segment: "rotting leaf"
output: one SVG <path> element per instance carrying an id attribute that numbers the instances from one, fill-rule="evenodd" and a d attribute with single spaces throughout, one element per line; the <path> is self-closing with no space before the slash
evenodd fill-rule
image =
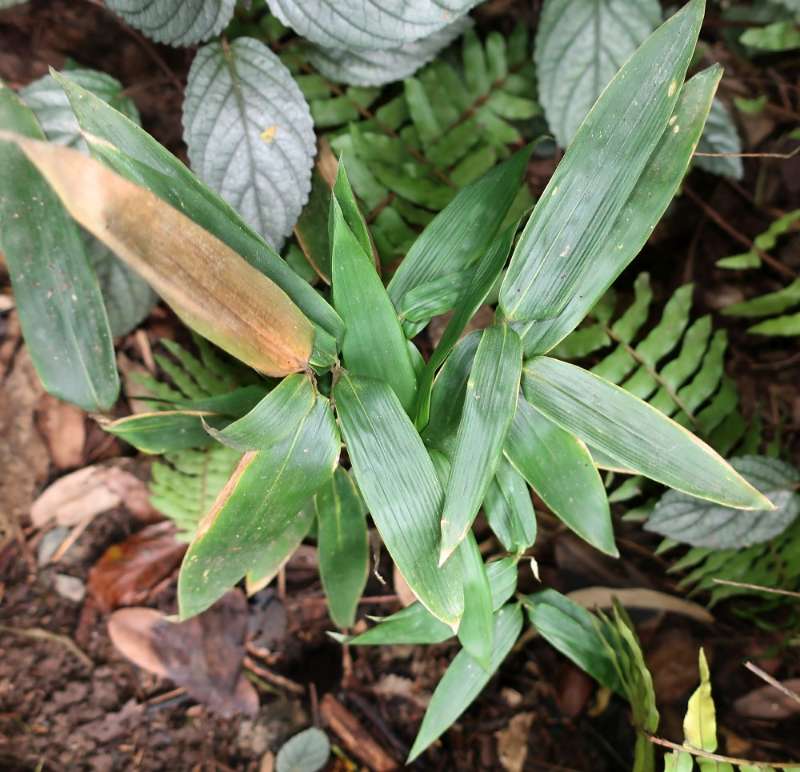
<path id="1" fill-rule="evenodd" d="M 283 291 L 221 241 L 153 194 L 108 170 L 105 166 L 75 151 L 3 132 L 2 138 L 16 143 L 55 190 L 71 215 L 136 271 L 162 296 L 187 325 L 248 365 L 268 375 L 278 376 L 306 369 L 311 354 L 315 329 Z"/>
<path id="2" fill-rule="evenodd" d="M 240 713 L 255 715 L 259 707 L 258 694 L 242 672 L 245 633 L 247 629 L 247 603 L 241 591 L 235 590 L 228 593 L 202 615 L 181 623 L 174 623 L 155 609 L 139 607 L 118 610 L 109 617 L 108 629 L 111 640 L 123 655 L 142 668 L 173 681 L 186 689 L 190 695 L 225 718 Z"/>
<path id="3" fill-rule="evenodd" d="M 88 591 L 102 612 L 107 613 L 118 607 L 145 603 L 154 587 L 169 576 L 178 567 L 187 545 L 176 540 L 174 526 L 168 522 L 162 522 L 147 527 L 132 535 L 120 543 L 111 545 L 90 570 L 87 585 Z"/>

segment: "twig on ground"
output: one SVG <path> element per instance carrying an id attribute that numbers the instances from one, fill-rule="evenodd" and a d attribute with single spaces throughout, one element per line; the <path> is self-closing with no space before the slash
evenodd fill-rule
<path id="1" fill-rule="evenodd" d="M 71 639 L 66 636 L 54 633 L 41 628 L 17 628 L 5 625 L 0 625 L 0 632 L 4 632 L 10 634 L 37 640 L 47 641 L 59 644 L 65 648 L 83 664 L 90 669 L 94 668 L 94 661 L 78 647 Z"/>

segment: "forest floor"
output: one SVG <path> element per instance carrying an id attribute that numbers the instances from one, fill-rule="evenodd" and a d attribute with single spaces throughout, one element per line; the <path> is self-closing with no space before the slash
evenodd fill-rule
<path id="1" fill-rule="evenodd" d="M 258 691 L 261 705 L 256 716 L 223 718 L 170 682 L 134 666 L 115 649 L 107 632 L 108 596 L 174 613 L 175 581 L 182 548 L 166 540 L 146 497 L 148 462 L 99 429 L 93 419 L 43 393 L 22 343 L 7 277 L 0 267 L 0 509 L 6 520 L 0 545 L 0 770 L 270 770 L 272 755 L 285 739 L 311 723 L 326 727 L 337 750 L 327 769 L 386 768 L 405 759 L 432 691 L 455 651 L 455 645 L 344 649 L 325 634 L 330 629 L 313 548 L 301 549 L 287 566 L 280 586 L 260 592 L 248 607 L 234 604 L 248 630 L 246 673 Z M 539 638 L 527 633 L 475 704 L 413 768 L 423 770 L 502 769 L 604 771 L 629 769 L 634 736 L 624 702 L 598 691 L 596 684 Z M 680 742 L 687 697 L 698 684 L 697 649 L 702 645 L 711 662 L 720 731 L 730 755 L 753 759 L 800 758 L 800 711 L 797 706 L 778 722 L 769 707 L 746 715 L 734 707 L 737 699 L 763 685 L 743 664 L 749 658 L 783 681 L 800 676 L 800 656 L 786 641 L 800 629 L 786 609 L 758 625 L 736 614 L 735 603 L 716 606 L 712 624 L 654 609 L 633 615 L 654 678 L 662 719 L 660 735 Z M 800 155 L 790 159 L 745 158 L 745 178 L 738 184 L 696 170 L 644 252 L 618 284 L 624 290 L 639 271 L 649 270 L 659 298 L 668 298 L 679 285 L 695 281 L 697 313 L 715 313 L 722 305 L 781 286 L 783 275 L 763 271 L 746 278 L 713 267 L 717 259 L 743 250 L 778 215 L 800 206 Z M 137 103 L 146 129 L 181 158 L 181 93 L 192 52 L 153 45 L 124 25 L 98 3 L 69 0 L 35 1 L 0 13 L 0 77 L 16 89 L 70 60 L 114 74 Z M 616 522 L 621 560 L 608 560 L 545 518 L 535 551 L 543 585 L 566 591 L 591 586 L 650 588 L 680 596 L 676 576 L 665 573 L 670 562 L 654 553 L 659 539 L 631 522 Z M 760 413 L 768 440 L 779 434 L 785 457 L 800 462 L 800 352 L 792 339 L 765 340 L 745 333 L 745 323 L 716 316 L 730 337 L 727 371 L 736 380 L 746 417 Z M 799 143 L 775 142 L 787 125 L 800 126 L 800 60 L 787 57 L 758 69 L 719 50 L 727 70 L 723 95 L 757 84 L 775 107 L 741 127 L 747 151 L 788 153 Z M 65 474 L 89 466 L 113 471 L 60 505 L 93 508 L 101 497 L 112 497 L 106 512 L 86 521 L 75 515 L 81 529 L 70 548 L 53 557 L 50 532 L 31 523 L 30 508 L 48 485 Z M 118 346 L 131 362 L 142 362 L 159 337 L 182 337 L 175 318 L 161 308 Z M 385 614 L 401 607 L 385 557 L 369 581 L 359 616 Z M 196 644 L 207 648 L 208 679 L 224 678 L 225 629 L 221 623 Z M 789 275 L 800 275 L 800 232 L 795 231 L 773 254 Z M 545 159 L 532 163 L 528 180 L 535 195 L 541 190 L 555 163 Z M 500 24 L 527 3 L 497 2 L 486 23 Z M 538 585 L 529 571 L 521 571 L 520 591 L 535 591 Z M 718 32 L 712 17 L 703 35 L 713 42 Z M 125 541 L 145 528 L 148 544 Z M 129 550 L 124 572 L 114 565 Z"/>

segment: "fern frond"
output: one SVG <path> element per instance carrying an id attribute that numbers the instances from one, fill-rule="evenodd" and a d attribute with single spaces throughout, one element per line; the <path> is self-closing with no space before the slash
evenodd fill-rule
<path id="1" fill-rule="evenodd" d="M 317 129 L 329 129 L 328 139 L 337 156 L 347 152 L 350 181 L 364 208 L 381 260 L 387 264 L 403 256 L 419 230 L 454 197 L 459 188 L 473 181 L 533 135 L 544 131 L 544 124 L 532 131 L 531 120 L 542 112 L 535 98 L 536 89 L 528 31 L 521 25 L 507 38 L 493 31 L 482 42 L 472 29 L 461 36 L 460 56 L 454 55 L 457 45 L 402 83 L 402 90 L 338 86 L 312 71 L 300 52 L 288 49 L 281 54 L 308 99 Z M 532 203 L 525 189 L 512 213 L 516 217 Z"/>
<path id="2" fill-rule="evenodd" d="M 623 309 L 618 309 L 616 293 L 612 290 L 603 297 L 581 327 L 565 339 L 553 352 L 562 359 L 600 358 L 590 369 L 649 403 L 714 444 L 720 452 L 729 453 L 745 436 L 747 425 L 738 409 L 739 398 L 734 382 L 725 374 L 724 363 L 728 337 L 723 329 L 714 331 L 710 316 L 691 319 L 693 286 L 688 284 L 678 288 L 663 307 L 660 314 L 653 307 L 653 295 L 648 274 L 642 273 L 635 279 L 633 300 Z"/>
<path id="3" fill-rule="evenodd" d="M 203 449 L 189 449 L 165 455 L 162 460 L 154 463 L 151 468 L 150 501 L 155 508 L 174 521 L 178 529 L 178 538 L 190 542 L 200 520 L 214 501 L 234 470 L 241 454 L 223 445 L 215 444 Z"/>

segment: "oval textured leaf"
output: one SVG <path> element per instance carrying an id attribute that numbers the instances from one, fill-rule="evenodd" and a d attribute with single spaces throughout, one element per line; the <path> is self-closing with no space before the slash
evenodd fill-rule
<path id="1" fill-rule="evenodd" d="M 67 95 L 53 76 L 48 74 L 31 83 L 20 90 L 19 95 L 35 114 L 48 140 L 63 145 L 86 151 L 88 150 L 86 143 L 82 136 L 79 123 L 73 112 Z M 106 73 L 88 69 L 70 69 L 63 75 L 90 92 L 135 123 L 140 124 L 139 114 L 134 102 L 124 94 L 122 83 Z"/>
<path id="2" fill-rule="evenodd" d="M 311 727 L 291 737 L 279 750 L 276 759 L 276 772 L 317 772 L 326 765 L 330 754 L 330 743 L 326 734 L 321 730 L 315 727 Z"/>
<path id="3" fill-rule="evenodd" d="M 296 422 L 289 433 L 270 446 L 266 436 L 263 450 L 246 452 L 223 490 L 199 525 L 197 533 L 184 559 L 178 582 L 179 615 L 184 619 L 201 612 L 212 604 L 241 578 L 247 577 L 250 585 L 262 585 L 273 577 L 306 535 L 313 521 L 313 509 L 306 506 L 315 492 L 331 478 L 339 458 L 340 440 L 328 399 L 318 395 L 310 412 Z"/>
<path id="4" fill-rule="evenodd" d="M 296 273 L 241 217 L 229 204 L 202 182 L 178 159 L 141 128 L 94 95 L 58 72 L 51 70 L 53 76 L 63 88 L 90 146 L 93 155 L 123 177 L 150 190 L 221 240 L 284 290 L 303 312 L 324 331 L 337 338 L 341 336 L 343 323 L 318 292 Z"/>
<path id="5" fill-rule="evenodd" d="M 661 8 L 658 0 L 591 0 L 545 0 L 537 29 L 534 56 L 539 87 L 539 100 L 544 108 L 549 127 L 562 147 L 567 146 L 590 109 L 605 87 L 628 58 L 661 21 Z"/>
<path id="6" fill-rule="evenodd" d="M 485 330 L 480 340 L 467 384 L 465 400 L 452 457 L 441 521 L 442 538 L 440 564 L 444 563 L 466 536 L 485 496 L 500 459 L 507 432 L 516 408 L 522 362 L 521 342 L 515 332 L 507 326 L 494 326 Z"/>
<path id="7" fill-rule="evenodd" d="M 583 539 L 601 551 L 614 557 L 619 554 L 615 544 L 610 509 L 604 485 L 585 444 L 550 420 L 523 399 L 519 399 L 514 417 L 505 442 L 505 454 L 514 466 L 556 516 Z"/>
<path id="8" fill-rule="evenodd" d="M 546 357 L 537 357 L 526 362 L 523 371 L 524 394 L 530 403 L 552 421 L 635 472 L 691 495 L 743 509 L 771 509 L 771 504 L 710 447 L 665 415 L 623 389 L 577 366 Z"/>
<path id="9" fill-rule="evenodd" d="M 334 622 L 342 629 L 353 625 L 359 600 L 367 581 L 369 566 L 369 548 L 366 518 L 366 508 L 353 479 L 344 469 L 338 467 L 333 478 L 315 495 L 315 510 L 317 518 L 317 539 L 320 577 L 327 597 L 329 613 Z"/>
<path id="10" fill-rule="evenodd" d="M 527 356 L 545 353 L 556 345 L 578 325 L 644 245 L 669 204 L 686 172 L 702 132 L 712 99 L 722 74 L 721 68 L 717 64 L 692 77 L 682 88 L 669 125 L 662 134 L 660 141 L 604 243 L 597 248 L 591 263 L 591 269 L 582 273 L 572 295 L 559 315 L 552 319 L 528 324 L 521 332 Z"/>
<path id="11" fill-rule="evenodd" d="M 379 86 L 408 77 L 433 59 L 440 51 L 451 43 L 472 25 L 470 17 L 465 16 L 426 37 L 407 43 L 395 48 L 373 50 L 312 47 L 308 53 L 309 61 L 322 75 L 331 80 L 357 86 Z"/>
<path id="12" fill-rule="evenodd" d="M 507 318 L 518 321 L 549 319 L 560 313 L 567 304 L 584 272 L 591 269 L 591 261 L 612 230 L 668 124 L 695 47 L 703 16 L 704 0 L 693 0 L 654 32 L 630 58 L 604 91 L 583 122 L 539 200 L 516 247 L 500 293 L 500 305 Z"/>
<path id="13" fill-rule="evenodd" d="M 178 46 L 188 46 L 198 43 L 218 34 L 226 26 L 233 16 L 236 0 L 107 0 L 106 4 L 129 24 L 157 42 Z"/>
<path id="14" fill-rule="evenodd" d="M 112 335 L 116 337 L 126 334 L 136 327 L 148 314 L 157 301 L 157 297 L 150 287 L 134 272 L 118 259 L 103 245 L 91 236 L 86 237 L 86 250 L 99 282 L 104 299 Z M 66 94 L 54 77 L 48 74 L 22 89 L 19 94 L 36 116 L 49 141 L 87 152 L 88 148 Z M 138 111 L 133 101 L 124 94 L 122 84 L 106 73 L 88 69 L 68 70 L 67 77 L 91 92 L 135 123 L 140 123 Z"/>
<path id="15" fill-rule="evenodd" d="M 78 405 L 88 411 L 106 410 L 114 404 L 120 389 L 110 328 L 99 286 L 86 254 L 83 238 L 56 195 L 20 148 L 11 142 L 0 140 L 0 167 L 3 171 L 4 189 L 0 201 L 0 249 L 4 253 L 18 309 L 22 330 L 35 368 L 46 389 L 60 398 Z M 33 114 L 4 83 L 0 80 L 0 130 L 13 130 L 29 137 L 44 138 Z"/>
<path id="16" fill-rule="evenodd" d="M 465 650 L 459 652 L 448 667 L 433 694 L 406 763 L 412 762 L 450 727 L 478 696 L 493 674 L 498 669 L 516 641 L 522 628 L 522 612 L 518 604 L 509 604 L 496 613 L 494 619 L 494 641 L 489 668 L 485 669 Z"/>
<path id="17" fill-rule="evenodd" d="M 183 107 L 184 138 L 193 171 L 241 214 L 245 221 L 278 250 L 297 221 L 309 197 L 316 144 L 311 115 L 305 98 L 286 67 L 266 45 L 252 38 L 239 38 L 232 43 L 210 43 L 199 50 L 189 72 Z"/>
<path id="18" fill-rule="evenodd" d="M 390 555 L 413 592 L 433 615 L 455 630 L 463 610 L 463 597 L 460 572 L 457 566 L 438 567 L 439 517 L 444 497 L 433 463 L 421 439 L 392 389 L 386 383 L 342 372 L 334 388 L 334 399 L 355 476 L 373 520 Z"/>
<path id="19" fill-rule="evenodd" d="M 742 179 L 744 172 L 742 159 L 734 155 L 742 153 L 742 146 L 736 125 L 729 110 L 719 98 L 715 98 L 712 103 L 704 131 L 697 148 L 698 153 L 732 154 L 727 156 L 715 157 L 706 157 L 698 155 L 695 160 L 697 166 L 712 173 L 733 178 L 737 180 Z"/>
<path id="20" fill-rule="evenodd" d="M 394 48 L 430 35 L 452 23 L 480 2 L 480 0 L 385 0 L 365 3 L 360 0 L 267 0 L 273 14 L 303 37 L 321 46 L 342 49 L 365 49 L 370 50 Z"/>
<path id="21" fill-rule="evenodd" d="M 780 534 L 794 522 L 800 512 L 800 496 L 797 492 L 800 481 L 800 471 L 778 459 L 756 456 L 733 458 L 730 463 L 742 476 L 765 494 L 776 509 L 763 511 L 743 511 L 699 500 L 675 491 L 667 491 L 660 499 L 645 525 L 645 529 L 682 543 L 716 550 L 739 549 L 767 541 Z"/>
<path id="22" fill-rule="evenodd" d="M 246 364 L 269 375 L 278 376 L 305 369 L 311 352 L 314 328 L 282 290 L 211 234 L 148 191 L 115 174 L 99 163 L 73 150 L 17 137 L 15 141 L 46 178 L 74 218 L 142 276 L 190 327 Z"/>

